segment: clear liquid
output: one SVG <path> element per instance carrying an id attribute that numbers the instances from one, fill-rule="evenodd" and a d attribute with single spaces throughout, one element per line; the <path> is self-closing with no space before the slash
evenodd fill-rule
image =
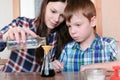
<path id="1" fill-rule="evenodd" d="M 105 76 L 106 70 L 102 68 L 97 68 L 95 69 L 86 69 L 85 74 L 86 74 L 85 78 L 88 78 L 85 80 L 105 80 Z"/>
<path id="2" fill-rule="evenodd" d="M 33 37 L 29 37 L 26 39 L 26 43 L 25 46 L 28 50 L 29 49 L 37 48 L 42 45 L 46 45 L 46 38 L 44 37 L 39 37 L 35 38 Z M 7 48 L 10 49 L 22 49 L 23 45 L 22 41 L 19 42 L 21 43 L 17 43 L 17 41 L 15 40 L 8 40 L 7 43 Z"/>
<path id="3" fill-rule="evenodd" d="M 95 75 L 91 76 L 89 76 L 88 75 L 87 80 L 105 80 L 105 75 Z"/>

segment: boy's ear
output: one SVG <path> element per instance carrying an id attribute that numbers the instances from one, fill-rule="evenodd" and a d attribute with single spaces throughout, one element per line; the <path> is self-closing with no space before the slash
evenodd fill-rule
<path id="1" fill-rule="evenodd" d="M 91 19 L 91 26 L 94 27 L 96 26 L 96 19 L 97 21 L 96 16 L 93 16 Z"/>

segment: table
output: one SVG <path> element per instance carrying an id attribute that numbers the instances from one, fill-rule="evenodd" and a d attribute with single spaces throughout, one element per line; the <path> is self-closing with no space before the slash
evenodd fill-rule
<path id="1" fill-rule="evenodd" d="M 45 78 L 47 77 L 42 77 L 41 78 L 40 73 L 36 72 L 27 72 L 29 73 L 19 72 L 16 73 L 14 72 L 10 73 L 0 73 L 0 80 L 84 80 L 83 77 L 84 79 L 83 75 L 84 77 L 84 73 L 76 72 L 70 72 L 56 73 L 57 74 L 53 77 Z M 105 80 L 109 80 L 109 78 L 111 74 L 112 73 L 108 74 L 108 72 L 106 77 L 108 78 Z"/>

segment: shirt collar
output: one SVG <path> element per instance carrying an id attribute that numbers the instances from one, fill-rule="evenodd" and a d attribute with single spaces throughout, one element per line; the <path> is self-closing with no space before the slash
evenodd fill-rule
<path id="1" fill-rule="evenodd" d="M 89 48 L 92 49 L 94 49 L 97 44 L 98 44 L 101 39 L 101 38 L 97 33 L 95 37 L 95 38 Z M 79 43 L 74 41 L 74 44 L 72 48 L 75 49 L 77 48 L 78 49 L 82 50 Z M 98 46 L 99 49 L 101 46 Z"/>

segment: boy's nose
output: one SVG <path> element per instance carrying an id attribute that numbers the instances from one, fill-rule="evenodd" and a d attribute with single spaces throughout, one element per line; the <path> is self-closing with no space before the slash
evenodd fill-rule
<path id="1" fill-rule="evenodd" d="M 76 32 L 74 28 L 71 28 L 70 32 L 73 34 L 75 34 L 75 32 Z"/>

